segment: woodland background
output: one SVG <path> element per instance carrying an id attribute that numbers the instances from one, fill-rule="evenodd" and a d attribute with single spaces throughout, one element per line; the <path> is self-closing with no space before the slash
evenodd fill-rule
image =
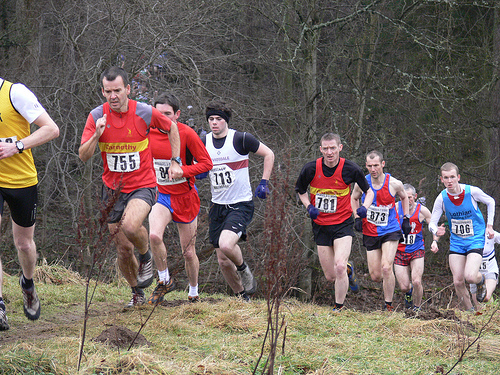
<path id="1" fill-rule="evenodd" d="M 14 82 L 23 82 L 35 93 L 61 130 L 59 138 L 33 151 L 39 173 L 39 213 L 35 238 L 41 258 L 86 273 L 95 251 L 105 252 L 105 275 L 115 276 L 113 249 L 91 229 L 98 218 L 102 163 L 98 154 L 84 165 L 77 156 L 81 135 L 88 112 L 103 101 L 98 76 L 109 65 L 122 65 L 134 79 L 132 99 L 150 101 L 158 91 L 170 90 L 181 99 L 181 121 L 208 131 L 203 108 L 211 98 L 225 98 L 235 110 L 230 125 L 239 130 L 251 132 L 275 151 L 276 159 L 271 185 L 274 194 L 266 201 L 256 201 L 256 211 L 244 251 L 257 276 L 263 276 L 268 252 L 277 247 L 291 286 L 298 283 L 313 299 L 325 281 L 317 263 L 308 219 L 292 188 L 303 164 L 319 156 L 318 139 L 327 131 L 339 132 L 345 145 L 341 155 L 364 167 L 364 155 L 373 148 L 385 153 L 386 172 L 417 187 L 430 209 L 441 188 L 438 178 L 440 165 L 449 160 L 460 166 L 461 182 L 477 185 L 500 202 L 499 172 L 500 64 L 500 5 L 497 1 L 407 0 L 354 1 L 292 0 L 186 0 L 182 1 L 128 0 L 1 0 L 0 5 L 0 76 Z M 215 291 L 225 287 L 207 236 L 207 217 L 210 195 L 207 181 L 198 182 L 202 203 L 197 247 L 201 262 L 201 291 Z M 6 207 L 1 227 L 0 251 L 6 272 L 19 271 Z M 171 225 L 164 236 L 168 246 L 171 272 L 185 278 L 175 226 Z M 365 255 L 357 236 L 351 253 L 358 271 L 366 271 Z M 251 157 L 251 178 L 254 189 L 261 177 L 261 158 Z M 427 258 L 446 269 L 445 251 Z"/>

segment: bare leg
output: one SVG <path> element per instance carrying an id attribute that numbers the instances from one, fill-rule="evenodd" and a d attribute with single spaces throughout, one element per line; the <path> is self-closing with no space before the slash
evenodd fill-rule
<path id="1" fill-rule="evenodd" d="M 182 250 L 185 262 L 185 267 L 189 282 L 190 286 L 194 287 L 198 284 L 199 264 L 199 260 L 196 253 L 195 245 L 196 241 L 197 221 L 197 217 L 190 223 L 178 223 L 177 225 L 179 233 L 181 245 Z"/>
<path id="2" fill-rule="evenodd" d="M 152 252 L 156 266 L 159 271 L 164 271 L 168 268 L 167 259 L 167 250 L 163 240 L 163 237 L 166 226 L 171 222 L 172 218 L 170 210 L 166 207 L 157 203 L 152 208 L 149 218 L 150 235 L 149 235 Z"/>
<path id="3" fill-rule="evenodd" d="M 470 297 L 469 292 L 466 287 L 464 275 L 466 261 L 466 257 L 462 255 L 454 254 L 449 254 L 449 263 L 451 271 L 453 276 L 453 280 L 458 299 L 460 303 L 462 303 L 464 309 L 468 310 L 472 308 L 472 305 Z"/>
<path id="4" fill-rule="evenodd" d="M 383 282 L 384 298 L 386 302 L 393 302 L 393 297 L 395 285 L 395 278 L 393 268 L 393 264 L 398 245 L 398 241 L 388 241 L 382 244 L 381 270 L 382 274 Z"/>
<path id="5" fill-rule="evenodd" d="M 241 265 L 243 262 L 242 252 L 237 242 L 239 238 L 237 234 L 228 230 L 223 230 L 219 238 L 219 248 L 216 248 L 218 259 L 222 274 L 234 293 L 239 293 L 244 290 L 235 265 Z"/>
<path id="6" fill-rule="evenodd" d="M 422 302 L 423 294 L 422 276 L 424 271 L 424 257 L 420 258 L 414 259 L 411 262 L 411 273 L 413 288 L 413 300 L 415 306 L 420 306 Z"/>
<path id="7" fill-rule="evenodd" d="M 23 274 L 26 279 L 32 279 L 34 275 L 35 268 L 36 262 L 36 247 L 35 243 L 33 239 L 35 226 L 27 227 L 22 227 L 12 222 L 12 227 L 15 246 L 17 250 L 18 254 L 19 261 L 23 270 Z"/>

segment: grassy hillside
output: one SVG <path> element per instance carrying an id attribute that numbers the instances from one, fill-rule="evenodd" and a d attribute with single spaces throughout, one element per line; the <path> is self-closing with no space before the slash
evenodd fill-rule
<path id="1" fill-rule="evenodd" d="M 10 330 L 0 333 L 0 374 L 251 374 L 260 355 L 267 325 L 267 305 L 265 300 L 257 300 L 247 303 L 226 295 L 202 295 L 202 303 L 188 304 L 185 290 L 170 293 L 164 305 L 157 306 L 141 331 L 140 345 L 128 350 L 130 336 L 139 330 L 153 309 L 150 305 L 124 312 L 123 307 L 130 297 L 129 290 L 122 281 L 98 286 L 90 311 L 80 372 L 77 367 L 83 329 L 85 285 L 78 275 L 57 267 L 43 266 L 37 276 L 45 281 L 36 283 L 42 303 L 42 316 L 37 322 L 31 322 L 24 318 L 21 293 L 16 276 L 4 275 L 4 294 L 7 304 Z M 456 362 L 462 352 L 475 338 L 491 317 L 491 321 L 482 332 L 481 337 L 466 353 L 462 361 L 452 370 L 451 374 L 497 374 L 500 367 L 500 315 L 497 301 L 490 302 L 480 315 L 452 310 L 437 319 L 425 320 L 405 317 L 405 312 L 390 313 L 379 311 L 364 313 L 350 310 L 334 315 L 329 307 L 303 303 L 290 299 L 283 301 L 281 310 L 287 327 L 285 340 L 280 336 L 274 374 L 424 374 L 447 373 Z M 257 374 L 269 352 L 267 344 Z M 93 339 L 107 337 L 108 344 Z"/>

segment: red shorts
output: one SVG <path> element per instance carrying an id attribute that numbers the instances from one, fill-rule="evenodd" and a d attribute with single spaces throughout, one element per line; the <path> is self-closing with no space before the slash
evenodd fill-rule
<path id="1" fill-rule="evenodd" d="M 168 208 L 172 214 L 173 221 L 177 223 L 190 223 L 196 218 L 200 210 L 200 199 L 196 189 L 192 188 L 188 193 L 176 195 L 159 193 L 159 195 L 157 203 L 161 204 Z"/>
<path id="2" fill-rule="evenodd" d="M 422 258 L 423 258 L 425 254 L 425 250 L 424 249 L 420 249 L 410 253 L 403 252 L 398 250 L 396 253 L 395 259 L 394 261 L 394 265 L 406 266 L 410 266 L 411 261 L 415 259 Z"/>

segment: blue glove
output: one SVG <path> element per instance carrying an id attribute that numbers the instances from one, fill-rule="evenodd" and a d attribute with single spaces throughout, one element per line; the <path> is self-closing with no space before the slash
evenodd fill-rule
<path id="1" fill-rule="evenodd" d="M 361 206 L 356 210 L 356 214 L 361 218 L 366 218 L 367 216 L 367 210 L 365 206 Z"/>
<path id="2" fill-rule="evenodd" d="M 363 228 L 362 227 L 362 219 L 360 218 L 356 218 L 355 221 L 354 225 L 354 229 L 359 232 L 362 232 Z"/>
<path id="3" fill-rule="evenodd" d="M 307 208 L 308 213 L 311 219 L 313 219 L 313 220 L 317 218 L 320 212 L 318 208 L 314 207 L 311 203 Z"/>
<path id="4" fill-rule="evenodd" d="M 268 181 L 269 180 L 262 179 L 257 187 L 255 191 L 255 196 L 261 199 L 266 199 L 267 195 L 269 194 Z"/>
<path id="5" fill-rule="evenodd" d="M 199 174 L 194 177 L 198 180 L 199 180 L 203 179 L 207 177 L 209 172 L 206 172 Z"/>

